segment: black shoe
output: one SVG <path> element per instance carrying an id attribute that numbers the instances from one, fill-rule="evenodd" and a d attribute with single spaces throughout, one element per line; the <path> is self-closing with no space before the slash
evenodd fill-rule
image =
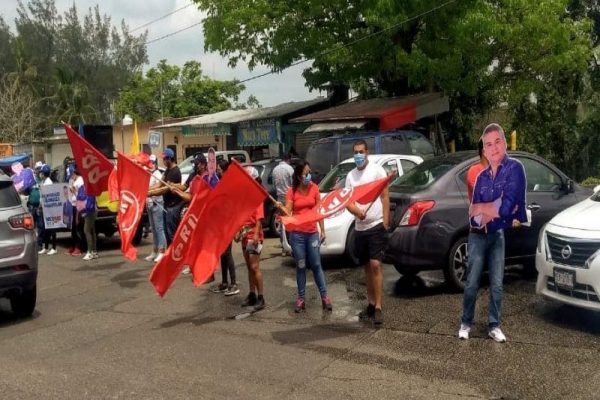
<path id="1" fill-rule="evenodd" d="M 265 308 L 265 301 L 263 295 L 258 295 L 254 308 L 255 311 L 257 311 L 261 310 Z"/>
<path id="2" fill-rule="evenodd" d="M 250 292 L 243 302 L 241 306 L 243 307 L 254 306 L 257 302 L 257 298 L 255 293 L 254 292 Z"/>
<path id="3" fill-rule="evenodd" d="M 383 314 L 381 309 L 375 309 L 373 317 L 373 322 L 375 326 L 379 327 L 383 324 L 384 320 Z"/>
<path id="4" fill-rule="evenodd" d="M 368 306 L 362 311 L 358 314 L 359 320 L 367 320 L 373 317 L 375 313 L 375 306 L 372 304 L 368 304 Z"/>

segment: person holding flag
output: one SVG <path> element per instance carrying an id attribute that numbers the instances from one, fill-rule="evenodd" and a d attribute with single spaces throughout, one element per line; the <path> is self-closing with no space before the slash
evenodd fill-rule
<path id="1" fill-rule="evenodd" d="M 294 227 L 289 233 L 293 256 L 296 263 L 296 274 L 298 293 L 298 297 L 295 303 L 294 312 L 299 313 L 305 309 L 306 269 L 308 265 L 312 269 L 313 275 L 321 297 L 323 309 L 332 312 L 332 302 L 327 293 L 327 287 L 321 263 L 320 246 L 325 239 L 324 223 L 322 219 L 318 221 L 319 229 L 316 222 L 309 222 Z M 320 193 L 317 185 L 311 181 L 311 170 L 308 162 L 302 160 L 294 169 L 292 180 L 292 186 L 287 190 L 285 208 L 279 202 L 275 205 L 288 215 L 301 215 L 321 206 Z"/>
<path id="2" fill-rule="evenodd" d="M 240 232 L 242 232 L 241 239 L 242 249 L 248 272 L 249 288 L 249 292 L 242 304 L 242 307 L 253 306 L 256 311 L 263 309 L 266 306 L 263 294 L 263 280 L 262 273 L 260 269 L 260 255 L 263 247 L 264 235 L 261 221 L 264 217 L 264 205 L 261 203 L 254 212 L 243 224 Z M 246 172 L 255 180 L 260 180 L 258 172 L 254 167 L 246 166 Z"/>
<path id="3" fill-rule="evenodd" d="M 366 278 L 368 306 L 359 315 L 359 319 L 364 320 L 372 319 L 376 326 L 383 325 L 382 299 L 383 285 L 382 258 L 388 242 L 387 232 L 390 226 L 389 221 L 389 193 L 387 185 L 378 197 L 369 205 L 352 203 L 347 206 L 348 211 L 355 216 L 355 254 L 359 261 L 364 266 Z M 369 162 L 368 157 L 369 153 L 367 143 L 363 140 L 358 140 L 353 144 L 354 159 L 356 167 L 348 173 L 346 180 L 346 188 L 353 188 L 387 177 L 385 170 L 379 165 Z"/>
<path id="4" fill-rule="evenodd" d="M 164 220 L 163 211 L 164 213 L 163 196 L 147 196 L 146 208 L 148 212 L 150 226 L 152 231 L 154 248 L 152 252 L 149 256 L 145 257 L 145 260 L 153 262 L 158 262 L 163 256 L 167 246 L 165 234 Z M 158 168 L 158 160 L 155 155 L 151 155 L 149 158 L 151 165 L 151 169 L 152 174 L 150 178 L 149 189 L 150 191 L 159 187 L 162 174 Z"/>

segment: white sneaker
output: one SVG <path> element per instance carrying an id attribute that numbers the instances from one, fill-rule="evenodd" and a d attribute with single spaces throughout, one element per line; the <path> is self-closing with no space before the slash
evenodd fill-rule
<path id="1" fill-rule="evenodd" d="M 165 253 L 158 253 L 154 259 L 153 261 L 156 263 L 158 262 L 163 258 L 164 254 Z"/>
<path id="2" fill-rule="evenodd" d="M 151 254 L 144 258 L 147 261 L 155 261 L 153 260 L 157 257 L 157 253 L 153 252 Z"/>
<path id="3" fill-rule="evenodd" d="M 469 335 L 471 328 L 471 327 L 464 324 L 461 324 L 458 334 L 458 338 L 464 340 L 465 340 L 469 339 Z"/>
<path id="4" fill-rule="evenodd" d="M 182 274 L 187 275 L 191 273 L 191 271 L 189 267 L 185 267 L 182 271 Z"/>
<path id="5" fill-rule="evenodd" d="M 501 343 L 503 343 L 507 341 L 507 339 L 499 327 L 496 327 L 489 331 L 488 334 L 494 341 Z"/>
<path id="6" fill-rule="evenodd" d="M 43 248 L 42 249 L 38 251 L 38 255 L 39 254 L 41 255 L 46 253 L 47 251 L 47 249 Z"/>
<path id="7" fill-rule="evenodd" d="M 84 255 L 83 260 L 88 261 L 93 259 L 93 254 L 89 252 L 87 252 L 85 256 Z"/>
<path id="8" fill-rule="evenodd" d="M 57 254 L 57 250 L 55 249 L 50 249 L 47 253 L 47 255 L 53 255 Z"/>
<path id="9" fill-rule="evenodd" d="M 97 252 L 92 252 L 92 258 L 97 259 L 99 257 Z"/>

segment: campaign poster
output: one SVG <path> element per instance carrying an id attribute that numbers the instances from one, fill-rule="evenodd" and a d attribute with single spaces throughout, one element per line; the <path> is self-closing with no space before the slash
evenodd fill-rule
<path id="1" fill-rule="evenodd" d="M 217 161 L 216 154 L 215 150 L 212 147 L 208 149 L 207 156 L 208 161 L 207 162 L 207 167 L 209 179 L 216 175 L 217 165 Z"/>
<path id="2" fill-rule="evenodd" d="M 67 184 L 54 184 L 50 185 L 44 185 L 40 186 L 41 200 L 45 229 L 55 229 L 64 228 L 71 229 L 73 208 L 69 200 L 69 188 Z"/>

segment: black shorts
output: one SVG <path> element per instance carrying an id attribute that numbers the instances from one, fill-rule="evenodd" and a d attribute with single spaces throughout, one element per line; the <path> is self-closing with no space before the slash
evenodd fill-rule
<path id="1" fill-rule="evenodd" d="M 366 265 L 371 260 L 377 260 L 382 261 L 384 253 L 388 245 L 388 234 L 384 227 L 383 222 L 365 231 L 355 231 L 354 245 L 355 247 L 355 255 L 358 259 L 360 265 Z"/>

